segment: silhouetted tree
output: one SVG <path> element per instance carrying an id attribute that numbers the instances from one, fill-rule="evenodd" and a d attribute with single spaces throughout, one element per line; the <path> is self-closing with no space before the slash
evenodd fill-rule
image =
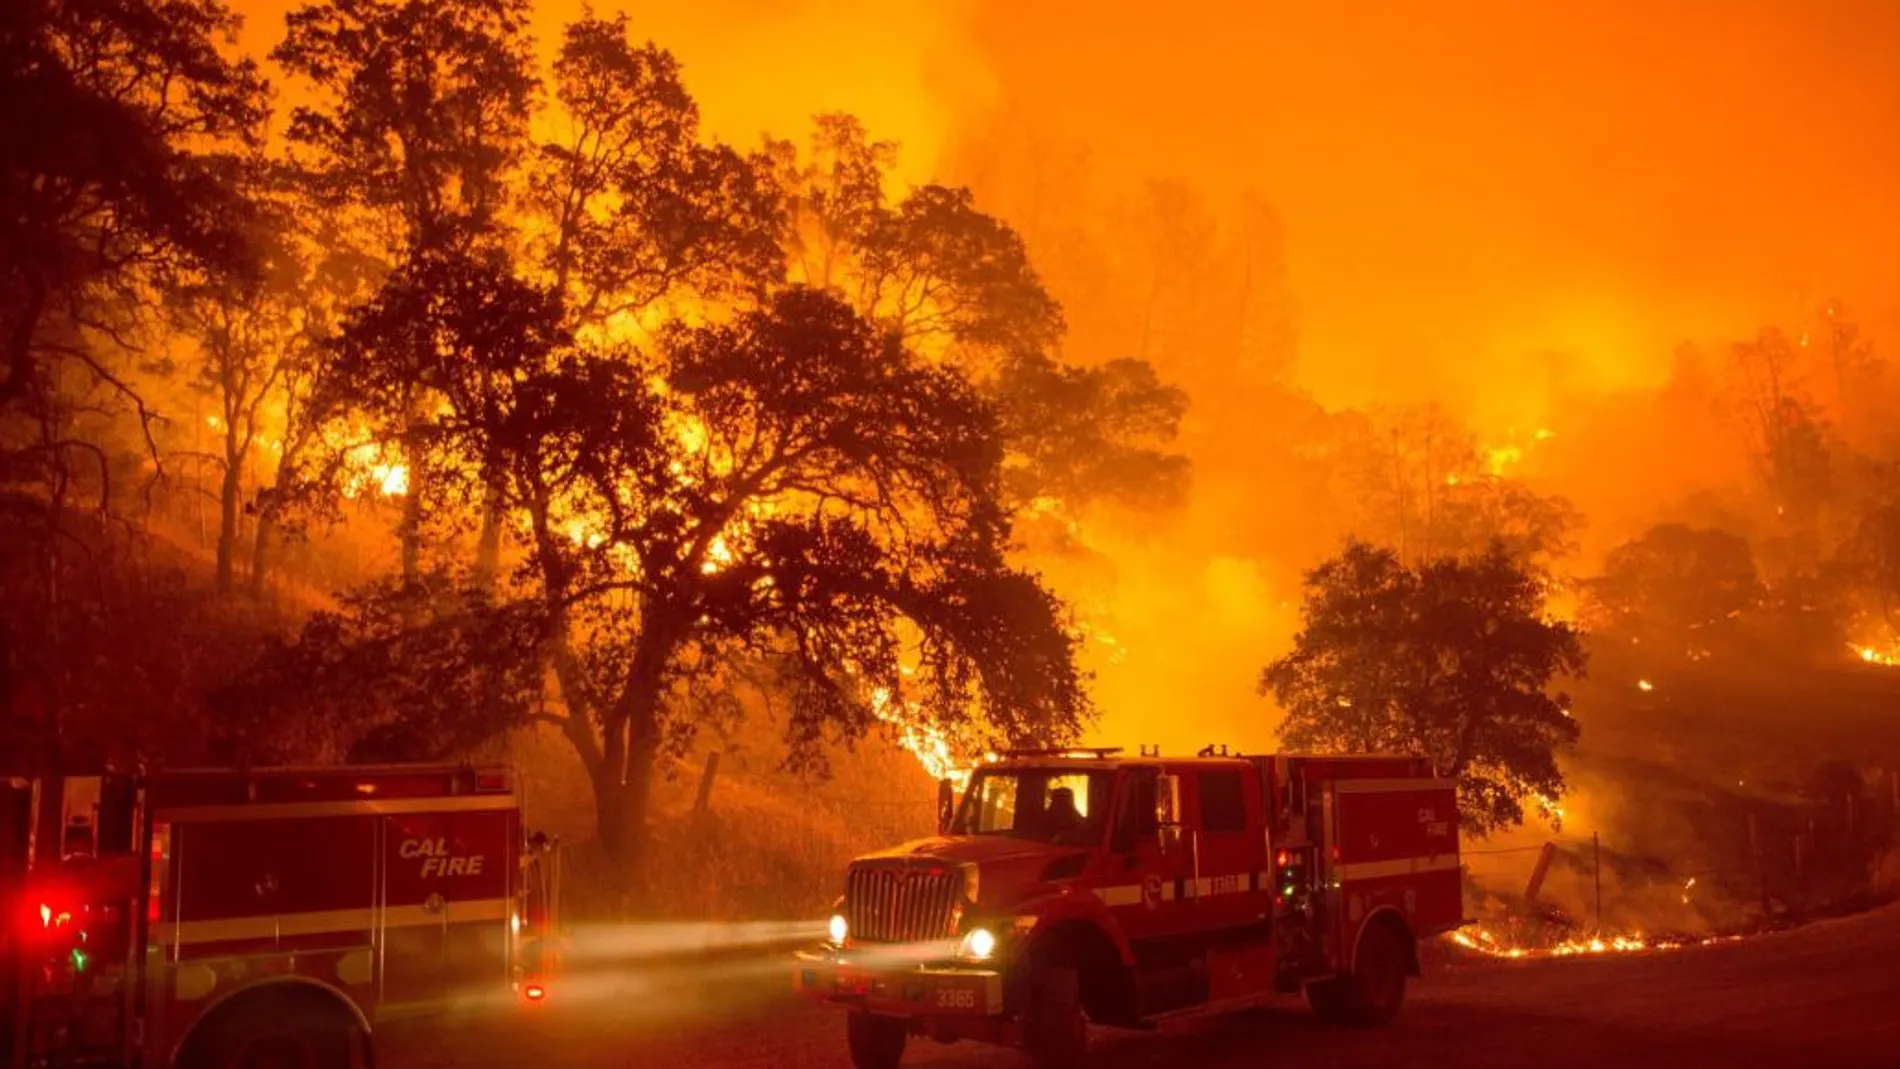
<path id="1" fill-rule="evenodd" d="M 154 293 L 176 272 L 202 266 L 241 271 L 248 252 L 233 219 L 234 196 L 217 154 L 252 142 L 262 117 L 262 84 L 252 61 L 227 59 L 219 49 L 235 35 L 237 20 L 219 0 L 18 0 L 0 14 L 0 226 L 0 478 L 56 487 L 54 502 L 62 500 L 75 458 L 102 494 L 108 489 L 110 464 L 96 440 L 72 432 L 74 409 L 93 407 L 83 392 L 98 388 L 135 410 L 156 464 L 150 433 L 156 416 L 135 387 L 129 371 L 145 356 L 138 336 Z"/>
<path id="2" fill-rule="evenodd" d="M 1711 643 L 1724 630 L 1733 630 L 1733 620 L 1762 604 L 1764 593 L 1747 539 L 1726 531 L 1664 523 L 1609 552 L 1602 575 L 1586 583 L 1586 606 L 1593 629 L 1669 638 L 1671 651 L 1684 642 Z"/>
<path id="3" fill-rule="evenodd" d="M 790 213 L 789 252 L 794 276 L 844 296 L 860 314 L 927 354 L 960 368 L 1004 414 L 1012 504 L 1040 503 L 1072 515 L 1097 499 L 1154 504 L 1178 502 L 1185 493 L 1187 458 L 1171 450 L 1186 408 L 1184 395 L 1140 360 L 1124 359 L 1097 365 L 1068 364 L 1056 356 L 1064 326 L 1060 306 L 1046 291 L 1019 236 L 1007 223 L 978 209 L 968 189 L 920 185 L 895 205 L 887 203 L 882 187 L 896 158 L 896 145 L 871 141 L 860 123 L 847 115 L 820 116 L 809 150 L 802 158 L 789 143 L 775 142 L 771 149 Z M 1057 397 L 1084 407 L 1052 421 L 1049 403 Z"/>
<path id="4" fill-rule="evenodd" d="M 1410 563 L 1442 556 L 1480 553 L 1495 539 L 1520 561 L 1542 569 L 1571 553 L 1582 518 L 1565 497 L 1539 494 L 1521 481 L 1507 475 L 1480 450 L 1473 432 L 1436 405 L 1403 410 L 1380 419 L 1349 412 L 1338 420 L 1336 495 L 1344 499 L 1355 536 L 1394 548 L 1402 562 Z"/>
<path id="5" fill-rule="evenodd" d="M 681 752 L 704 722 L 707 684 L 740 660 L 770 663 L 789 698 L 792 758 L 808 759 L 828 736 L 854 737 L 900 709 L 987 741 L 1069 738 L 1089 714 L 1060 605 L 1035 579 L 1004 562 L 1009 527 L 1000 497 L 1002 448 L 994 413 L 957 373 L 927 365 L 832 298 L 797 288 L 723 326 L 668 328 L 653 356 L 577 346 L 563 326 L 560 304 L 483 258 L 430 258 L 402 271 L 345 329 L 336 363 L 371 403 L 420 381 L 443 403 L 420 441 L 468 486 L 483 477 L 498 485 L 529 549 L 507 589 L 542 628 L 539 647 L 558 685 L 559 705 L 535 716 L 560 727 L 593 779 L 602 842 L 625 858 L 638 856 L 651 786 L 664 756 Z M 420 619 L 443 588 L 409 583 L 386 591 Z M 388 352 L 419 354 L 424 362 L 377 377 Z M 501 679 L 500 720 L 519 711 Z M 436 725 L 494 712 L 423 715 Z M 417 737 L 456 738 L 440 725 Z"/>
<path id="6" fill-rule="evenodd" d="M 394 269 L 426 256 L 482 250 L 488 256 L 508 253 L 513 238 L 504 225 L 520 187 L 514 181 L 530 147 L 528 123 L 537 84 L 526 0 L 316 0 L 288 13 L 286 37 L 271 54 L 286 70 L 310 83 L 311 101 L 293 109 L 287 135 L 314 200 L 351 222 L 354 238 Z M 400 432 L 384 439 L 402 450 L 407 488 L 398 527 L 404 575 L 418 582 L 423 568 L 424 504 L 436 473 L 427 454 L 413 448 L 429 418 L 424 390 L 412 383 Z M 413 366 L 420 357 L 391 354 L 399 366 Z"/>
<path id="7" fill-rule="evenodd" d="M 1259 686 L 1287 711 L 1280 735 L 1289 747 L 1320 751 L 1419 753 L 1428 757 L 1439 775 L 1458 779 L 1466 829 L 1482 833 L 1521 823 L 1527 798 L 1547 809 L 1564 791 L 1555 753 L 1580 735 L 1565 693 L 1549 691 L 1557 677 L 1581 677 L 1587 660 L 1577 631 L 1544 615 L 1540 584 L 1499 545 L 1472 559 L 1441 558 L 1407 569 L 1393 551 L 1351 541 L 1341 553 L 1307 574 L 1302 628 L 1291 652 L 1266 667 Z"/>
<path id="8" fill-rule="evenodd" d="M 783 210 L 770 159 L 700 142 L 698 108 L 681 81 L 675 57 L 653 44 L 634 45 L 624 14 L 610 19 L 584 17 L 569 26 L 554 66 L 554 84 L 563 122 L 560 138 L 543 143 L 527 198 L 549 229 L 538 250 L 577 327 L 636 322 L 654 303 L 673 297 L 753 303 L 784 276 Z"/>

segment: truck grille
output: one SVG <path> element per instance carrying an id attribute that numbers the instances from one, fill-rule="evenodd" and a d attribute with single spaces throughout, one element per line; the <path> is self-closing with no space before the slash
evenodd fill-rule
<path id="1" fill-rule="evenodd" d="M 957 870 L 854 867 L 847 876 L 846 915 L 855 938 L 871 942 L 908 942 L 947 938 L 955 934 L 955 910 L 963 891 L 963 874 Z"/>

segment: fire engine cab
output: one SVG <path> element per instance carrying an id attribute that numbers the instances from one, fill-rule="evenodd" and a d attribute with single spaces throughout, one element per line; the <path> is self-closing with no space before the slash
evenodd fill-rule
<path id="1" fill-rule="evenodd" d="M 524 835 L 515 781 L 508 769 L 459 766 L 379 766 L 0 779 L 0 1056 L 13 1069 L 89 1066 L 227 1069 L 280 1063 L 318 1069 L 372 1065 L 371 1029 L 395 1016 L 505 1000 L 542 1000 L 558 907 L 558 853 L 546 837 Z"/>
<path id="2" fill-rule="evenodd" d="M 939 835 L 854 860 L 824 945 L 798 954 L 794 985 L 812 997 L 846 1009 L 849 1051 L 858 1069 L 894 1069 L 913 1034 L 944 1041 L 974 1039 L 1024 1047 L 1044 1069 L 1065 1069 L 1083 1061 L 1089 1023 L 1147 1030 L 1172 1017 L 1236 1008 L 1300 991 L 1323 1019 L 1353 1026 L 1381 1025 L 1399 1013 L 1408 975 L 1418 975 L 1417 942 L 1463 924 L 1456 791 L 1420 758 L 1381 756 L 1231 756 L 1208 749 L 1195 758 L 1124 757 L 1119 750 L 1013 751 L 976 769 L 959 803 L 943 783 Z"/>

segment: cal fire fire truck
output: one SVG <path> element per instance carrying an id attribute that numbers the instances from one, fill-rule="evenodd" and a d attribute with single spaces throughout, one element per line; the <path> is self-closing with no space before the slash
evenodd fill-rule
<path id="1" fill-rule="evenodd" d="M 1326 1020 L 1359 1027 L 1383 1024 L 1400 1012 L 1408 975 L 1418 975 L 1417 942 L 1463 923 L 1456 790 L 1418 758 L 1377 756 L 1229 756 L 1209 749 L 1196 758 L 1124 757 L 1119 750 L 1015 751 L 975 770 L 959 806 L 945 783 L 939 835 L 853 861 L 825 945 L 798 954 L 795 985 L 817 999 L 846 1009 L 849 1051 L 858 1069 L 894 1069 L 911 1037 L 973 1039 L 1024 1047 L 1044 1069 L 1067 1069 L 1083 1060 L 1089 1023 L 1146 1030 L 1171 1017 L 1224 1010 L 1300 992 Z"/>
<path id="2" fill-rule="evenodd" d="M 539 953 L 558 922 L 558 853 L 545 836 L 524 836 L 516 785 L 507 768 L 380 766 L 252 771 L 193 771 L 0 781 L 0 889 L 7 922 L 0 936 L 0 1063 L 19 1069 L 85 1065 L 161 1069 L 223 1069 L 280 1064 L 315 1069 L 372 1065 L 372 1029 L 395 1016 L 498 1001 L 537 1001 L 546 996 L 546 961 Z"/>

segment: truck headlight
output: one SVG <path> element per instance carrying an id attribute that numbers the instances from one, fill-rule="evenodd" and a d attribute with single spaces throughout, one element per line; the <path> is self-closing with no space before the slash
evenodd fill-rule
<path id="1" fill-rule="evenodd" d="M 828 921 L 828 936 L 831 943 L 837 946 L 842 946 L 846 941 L 849 929 L 847 919 L 841 914 L 833 914 Z"/>
<path id="2" fill-rule="evenodd" d="M 973 961 L 988 961 L 996 951 L 997 940 L 994 934 L 987 929 L 979 927 L 971 930 L 962 939 L 958 952 L 958 957 Z"/>

